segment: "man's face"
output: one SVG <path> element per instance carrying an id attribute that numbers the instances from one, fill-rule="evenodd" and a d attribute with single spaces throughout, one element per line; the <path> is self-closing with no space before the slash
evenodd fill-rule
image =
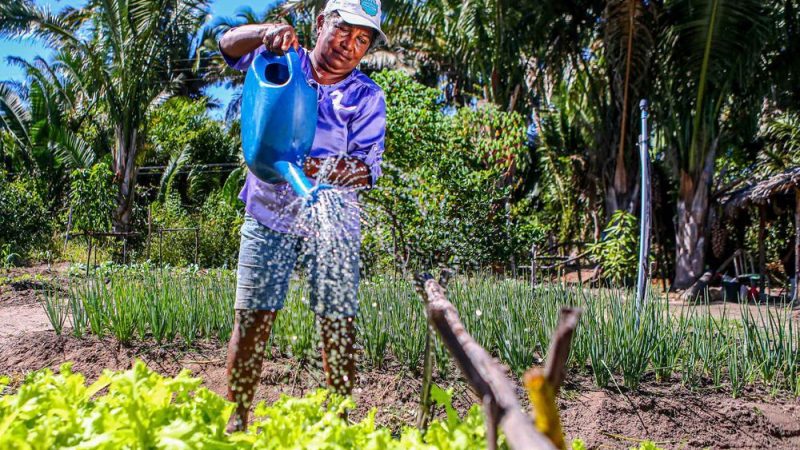
<path id="1" fill-rule="evenodd" d="M 373 38 L 373 32 L 372 28 L 351 25 L 337 18 L 327 21 L 321 16 L 317 18 L 318 38 L 314 52 L 322 59 L 329 70 L 339 73 L 348 73 L 355 69 L 369 49 Z"/>

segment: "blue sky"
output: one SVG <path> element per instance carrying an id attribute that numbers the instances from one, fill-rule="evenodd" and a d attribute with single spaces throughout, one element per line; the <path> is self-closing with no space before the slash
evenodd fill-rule
<path id="1" fill-rule="evenodd" d="M 22 71 L 16 67 L 10 67 L 5 63 L 7 56 L 16 56 L 31 60 L 38 55 L 48 59 L 51 52 L 45 48 L 42 43 L 30 38 L 20 40 L 8 40 L 0 39 L 0 76 L 0 80 L 14 80 L 21 81 L 23 77 Z M 212 7 L 213 14 L 217 16 L 232 16 L 239 7 L 248 6 L 259 12 L 277 0 L 214 0 Z M 56 11 L 68 6 L 75 7 L 84 4 L 86 0 L 37 0 L 37 4 L 47 6 Z M 223 105 L 227 104 L 232 94 L 229 90 L 219 87 L 212 87 L 207 90 L 208 94 L 221 100 Z M 222 112 L 212 114 L 218 117 Z"/>

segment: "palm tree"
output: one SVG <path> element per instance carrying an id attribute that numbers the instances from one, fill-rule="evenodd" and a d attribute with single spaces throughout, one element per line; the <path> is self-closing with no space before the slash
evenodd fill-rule
<path id="1" fill-rule="evenodd" d="M 655 49 L 655 38 L 653 31 L 659 7 L 656 2 L 644 2 L 637 0 L 614 0 L 608 2 L 603 13 L 602 26 L 599 38 L 601 42 L 599 71 L 595 74 L 605 79 L 596 88 L 588 91 L 589 101 L 595 110 L 594 116 L 599 122 L 591 124 L 597 145 L 592 160 L 593 172 L 603 180 L 602 189 L 604 193 L 606 215 L 609 219 L 617 210 L 626 210 L 630 213 L 634 212 L 638 198 L 635 187 L 639 182 L 638 176 L 639 158 L 636 144 L 639 133 L 638 106 L 641 99 L 647 97 L 652 85 L 651 74 Z"/>
<path id="2" fill-rule="evenodd" d="M 51 64 L 38 57 L 31 63 L 16 57 L 8 58 L 8 63 L 20 66 L 26 74 L 26 83 L 0 82 L 0 128 L 9 138 L 6 152 L 15 155 L 18 162 L 17 167 L 8 166 L 11 171 L 19 172 L 49 180 L 47 197 L 55 202 L 59 199 L 67 180 L 68 171 L 91 166 L 104 151 L 81 138 L 79 130 L 92 113 L 95 103 L 73 71 L 73 61 L 64 53 L 59 53 Z"/>
<path id="3" fill-rule="evenodd" d="M 39 7 L 29 0 L 10 0 L 0 5 L 0 35 L 7 37 L 33 35 L 44 40 L 51 46 L 74 54 L 84 64 L 80 69 L 104 103 L 107 120 L 113 130 L 112 167 L 119 189 L 113 221 L 115 231 L 128 231 L 135 193 L 137 157 L 145 141 L 147 112 L 181 88 L 180 77 L 173 76 L 168 66 L 163 64 L 170 45 L 164 45 L 186 30 L 199 29 L 208 14 L 208 0 L 90 0 L 85 7 L 77 9 L 66 8 L 60 14 L 52 14 L 49 9 Z"/>
<path id="4" fill-rule="evenodd" d="M 800 166 L 800 114 L 793 112 L 779 113 L 768 119 L 763 128 L 763 133 L 766 143 L 757 156 L 758 165 L 756 171 L 760 178 L 765 178 L 785 171 Z"/>
<path id="5" fill-rule="evenodd" d="M 703 272 L 706 247 L 706 233 L 710 192 L 717 154 L 733 131 L 725 127 L 726 118 L 744 93 L 751 92 L 757 73 L 764 68 L 762 54 L 770 33 L 768 4 L 760 0 L 674 0 L 665 3 L 665 26 L 662 32 L 660 55 L 659 100 L 656 104 L 657 120 L 677 172 L 678 183 L 675 288 L 685 288 L 692 284 Z"/>

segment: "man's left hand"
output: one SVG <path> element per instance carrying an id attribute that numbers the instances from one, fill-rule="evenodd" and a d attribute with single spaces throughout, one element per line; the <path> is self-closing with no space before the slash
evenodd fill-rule
<path id="1" fill-rule="evenodd" d="M 338 158 L 316 158 L 310 157 L 305 160 L 304 171 L 307 176 L 315 178 L 320 182 L 324 182 L 337 186 L 358 189 L 369 188 L 371 184 L 370 169 L 364 162 L 358 159 L 350 157 Z"/>

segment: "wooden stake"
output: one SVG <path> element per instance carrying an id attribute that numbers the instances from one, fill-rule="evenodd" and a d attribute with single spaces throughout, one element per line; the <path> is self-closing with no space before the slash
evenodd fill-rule
<path id="1" fill-rule="evenodd" d="M 572 338 L 577 327 L 581 311 L 573 308 L 565 308 L 561 310 L 558 325 L 551 340 L 544 369 L 540 368 L 534 368 L 527 371 L 522 379 L 530 399 L 537 429 L 548 438 L 558 449 L 565 449 L 566 447 L 556 400 L 556 395 L 564 379 Z"/>
<path id="2" fill-rule="evenodd" d="M 549 439 L 535 429 L 530 419 L 523 411 L 517 399 L 515 389 L 501 368 L 492 358 L 468 333 L 461 322 L 455 308 L 447 299 L 441 286 L 428 274 L 417 276 L 417 285 L 425 303 L 429 322 L 438 333 L 459 366 L 466 379 L 475 390 L 487 408 L 487 436 L 497 436 L 493 427 L 502 426 L 508 444 L 511 449 L 556 449 Z"/>

